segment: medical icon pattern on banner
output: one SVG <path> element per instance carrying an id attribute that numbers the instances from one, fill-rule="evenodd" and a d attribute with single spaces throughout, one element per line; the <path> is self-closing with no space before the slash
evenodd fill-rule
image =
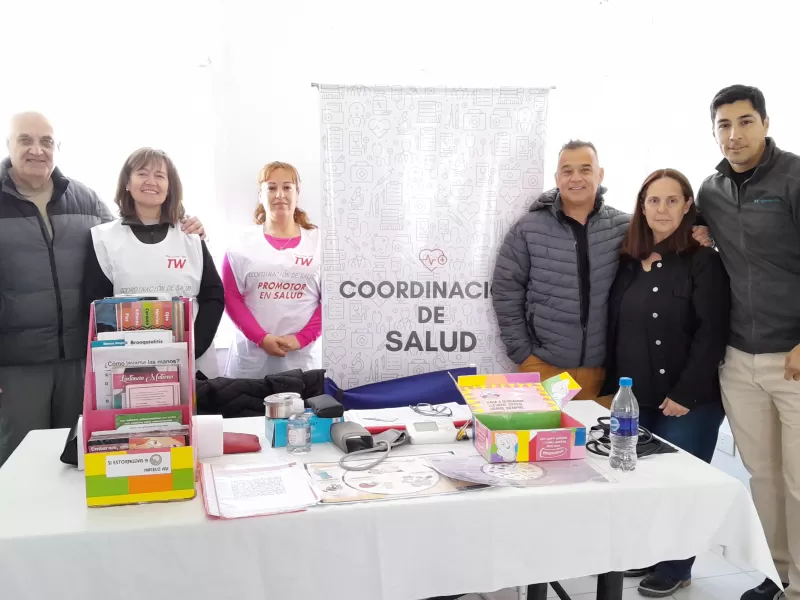
<path id="1" fill-rule="evenodd" d="M 438 370 L 475 365 L 481 373 L 506 372 L 516 369 L 505 355 L 491 302 L 490 285 L 497 251 L 509 227 L 524 213 L 543 190 L 548 89 L 511 88 L 482 89 L 320 85 L 323 211 L 323 363 L 329 377 L 344 388 Z"/>

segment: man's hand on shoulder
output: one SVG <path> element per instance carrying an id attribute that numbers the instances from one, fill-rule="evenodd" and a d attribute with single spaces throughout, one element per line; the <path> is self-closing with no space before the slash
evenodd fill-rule
<path id="1" fill-rule="evenodd" d="M 206 235 L 204 227 L 200 220 L 196 217 L 185 216 L 181 221 L 181 228 L 184 233 L 189 234 L 196 234 L 200 236 L 201 240 L 206 240 Z"/>

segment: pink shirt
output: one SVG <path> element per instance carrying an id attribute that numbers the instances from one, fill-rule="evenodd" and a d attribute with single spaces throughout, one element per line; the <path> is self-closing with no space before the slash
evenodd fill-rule
<path id="1" fill-rule="evenodd" d="M 225 295 L 225 309 L 229 317 L 246 338 L 255 344 L 259 346 L 268 333 L 261 327 L 256 319 L 246 306 L 244 298 L 237 285 L 226 253 L 223 261 L 222 270 L 222 279 Z M 307 323 L 295 336 L 303 349 L 321 336 L 321 301 Z M 265 234 L 265 238 L 275 249 L 282 250 L 298 247 L 301 239 L 299 236 L 291 239 L 279 239 Z"/>

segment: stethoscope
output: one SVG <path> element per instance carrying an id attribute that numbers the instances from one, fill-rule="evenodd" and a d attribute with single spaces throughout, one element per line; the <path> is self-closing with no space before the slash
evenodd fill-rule
<path id="1" fill-rule="evenodd" d="M 449 417 L 453 416 L 453 411 L 449 406 L 443 405 L 432 405 L 429 403 L 420 403 L 415 405 L 411 405 L 410 408 L 415 412 L 423 416 L 438 417 Z"/>
<path id="2" fill-rule="evenodd" d="M 453 412 L 451 407 L 443 405 L 432 405 L 429 403 L 420 403 L 415 405 L 411 405 L 410 408 L 417 414 L 428 417 L 453 417 Z M 395 417 L 388 419 L 376 417 L 363 417 L 363 420 L 391 423 L 395 422 L 399 419 Z"/>

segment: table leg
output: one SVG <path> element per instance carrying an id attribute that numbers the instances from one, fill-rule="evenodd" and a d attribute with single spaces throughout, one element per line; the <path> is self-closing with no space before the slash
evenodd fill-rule
<path id="1" fill-rule="evenodd" d="M 556 593 L 560 600 L 571 600 L 570 596 L 566 592 L 561 584 L 557 582 L 551 582 L 550 585 Z"/>
<path id="2" fill-rule="evenodd" d="M 597 600 L 622 600 L 623 586 L 624 577 L 622 572 L 612 572 L 598 576 L 597 593 Z"/>
<path id="3" fill-rule="evenodd" d="M 527 600 L 547 600 L 547 593 L 548 583 L 542 583 L 540 584 L 533 584 L 527 586 Z"/>

